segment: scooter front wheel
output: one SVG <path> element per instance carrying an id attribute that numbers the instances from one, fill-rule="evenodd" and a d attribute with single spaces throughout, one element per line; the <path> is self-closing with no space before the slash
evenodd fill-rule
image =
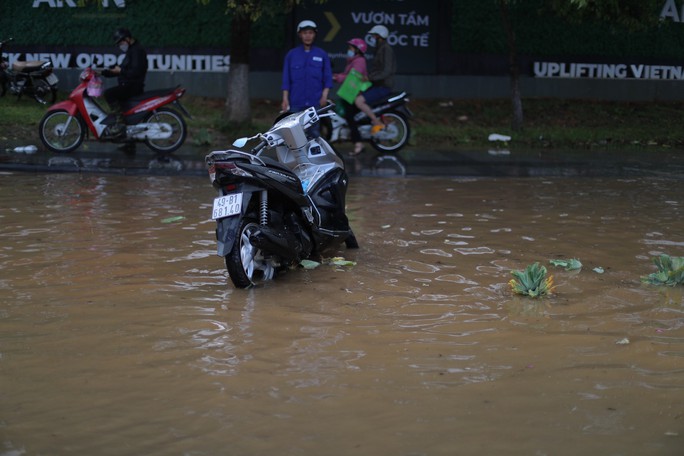
<path id="1" fill-rule="evenodd" d="M 259 249 L 251 244 L 249 238 L 251 234 L 259 230 L 259 226 L 256 222 L 256 217 L 245 217 L 240 224 L 238 235 L 229 254 L 225 258 L 226 267 L 230 278 L 236 288 L 247 288 L 254 285 L 259 281 L 271 280 L 275 275 L 275 265 L 271 260 L 264 258 L 263 252 Z"/>
<path id="2" fill-rule="evenodd" d="M 158 125 L 161 133 L 159 138 L 149 138 L 145 141 L 148 147 L 157 152 L 164 152 L 169 153 L 178 149 L 185 141 L 187 134 L 187 129 L 186 124 L 181 115 L 172 109 L 165 108 L 161 108 L 150 114 L 146 120 L 147 123 L 154 123 Z"/>
<path id="3" fill-rule="evenodd" d="M 78 148 L 84 140 L 86 133 L 86 129 L 80 117 L 76 116 L 71 116 L 66 110 L 59 110 L 46 113 L 39 125 L 39 135 L 42 142 L 49 150 L 59 153 L 66 153 L 71 152 Z"/>
<path id="4" fill-rule="evenodd" d="M 408 143 L 410 136 L 410 128 L 408 122 L 404 116 L 396 112 L 388 112 L 381 115 L 383 122 L 387 127 L 371 138 L 371 145 L 377 150 L 381 152 L 395 152 Z"/>

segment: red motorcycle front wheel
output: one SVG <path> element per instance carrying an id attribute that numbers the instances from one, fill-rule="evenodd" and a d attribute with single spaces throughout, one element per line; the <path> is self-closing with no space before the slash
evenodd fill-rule
<path id="1" fill-rule="evenodd" d="M 77 116 L 71 116 L 66 110 L 57 110 L 46 113 L 39 125 L 39 135 L 41 140 L 45 147 L 54 152 L 61 153 L 66 153 L 71 152 L 78 148 L 84 140 L 86 133 L 86 128 L 81 118 Z"/>

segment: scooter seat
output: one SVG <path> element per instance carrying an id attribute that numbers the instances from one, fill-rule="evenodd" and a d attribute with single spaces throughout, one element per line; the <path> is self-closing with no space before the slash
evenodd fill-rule
<path id="1" fill-rule="evenodd" d="M 373 103 L 374 106 L 377 105 L 400 99 L 409 96 L 407 95 L 409 94 L 404 91 L 400 91 L 402 92 L 393 92 L 388 95 L 389 96 L 384 97 L 376 102 Z"/>
<path id="2" fill-rule="evenodd" d="M 161 97 L 170 94 L 180 86 L 175 86 L 177 87 L 162 89 L 157 89 L 149 91 L 146 91 L 139 95 L 136 95 L 128 99 L 127 102 L 131 104 L 135 104 L 150 98 Z"/>
<path id="3" fill-rule="evenodd" d="M 259 157 L 267 166 L 271 167 L 276 168 L 286 173 L 286 174 L 295 175 L 295 173 L 288 167 L 284 165 L 278 161 L 269 157 L 263 156 Z"/>
<path id="4" fill-rule="evenodd" d="M 40 70 L 43 64 L 48 62 L 44 60 L 38 60 L 36 61 L 15 61 L 12 66 L 13 70 L 19 72 L 29 72 L 33 71 Z"/>

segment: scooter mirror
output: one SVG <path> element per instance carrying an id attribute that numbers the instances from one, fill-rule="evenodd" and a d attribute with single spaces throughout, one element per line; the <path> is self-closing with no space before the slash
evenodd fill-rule
<path id="1" fill-rule="evenodd" d="M 244 147 L 248 141 L 249 138 L 243 138 L 245 137 L 237 139 L 233 142 L 233 146 L 240 148 Z"/>

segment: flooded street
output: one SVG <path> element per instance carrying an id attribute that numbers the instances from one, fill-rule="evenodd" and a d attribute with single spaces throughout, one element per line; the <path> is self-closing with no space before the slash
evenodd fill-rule
<path id="1" fill-rule="evenodd" d="M 7 173 L 0 178 L 0 455 L 264 455 L 383 455 L 412 456 L 509 454 L 522 455 L 684 455 L 684 287 L 666 288 L 642 284 L 640 278 L 656 271 L 651 259 L 660 253 L 684 257 L 684 197 L 681 180 L 661 177 L 549 178 L 351 178 L 347 211 L 362 248 L 339 252 L 356 266 L 295 270 L 251 291 L 234 289 L 215 250 L 214 223 L 209 217 L 214 193 L 207 177 Z M 513 295 L 508 284 L 512 271 L 536 262 L 543 263 L 554 277 L 557 292 L 549 299 L 535 300 Z M 584 268 L 569 272 L 551 265 L 548 260 L 578 258 Z"/>

